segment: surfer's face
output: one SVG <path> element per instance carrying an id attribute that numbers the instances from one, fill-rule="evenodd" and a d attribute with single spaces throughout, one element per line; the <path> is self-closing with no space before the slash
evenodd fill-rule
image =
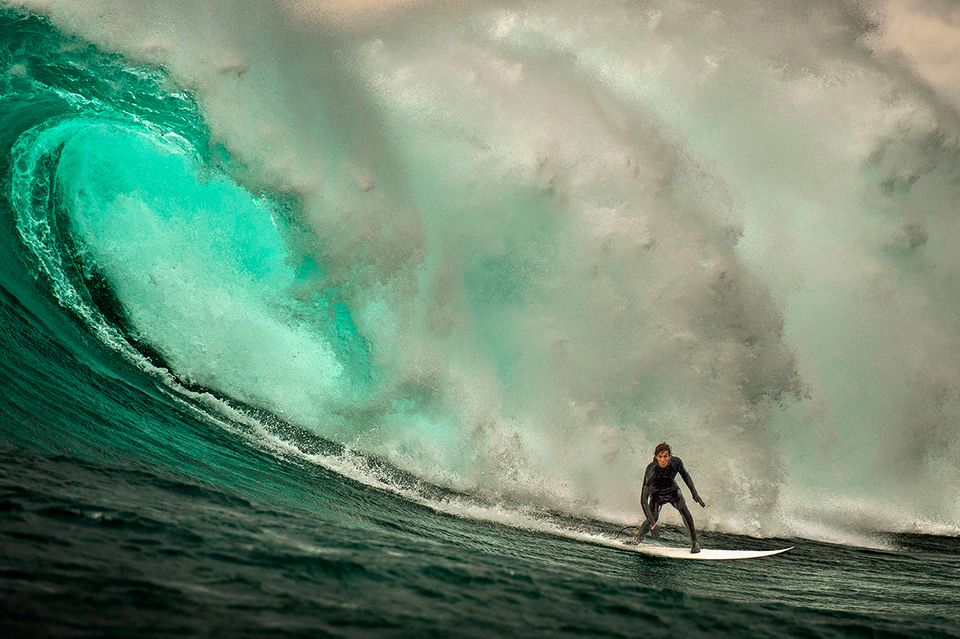
<path id="1" fill-rule="evenodd" d="M 671 453 L 668 451 L 662 451 L 654 457 L 659 465 L 659 467 L 664 468 L 669 464 L 671 457 Z"/>

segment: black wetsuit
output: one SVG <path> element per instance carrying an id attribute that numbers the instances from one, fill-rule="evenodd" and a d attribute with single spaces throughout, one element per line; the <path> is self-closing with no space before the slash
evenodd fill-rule
<path id="1" fill-rule="evenodd" d="M 646 535 L 657 521 L 661 507 L 668 503 L 674 506 L 680 513 L 690 533 L 692 545 L 697 546 L 697 535 L 692 515 L 687 507 L 678 485 L 675 480 L 676 475 L 680 474 L 689 488 L 695 501 L 700 502 L 700 497 L 689 474 L 686 470 L 680 458 L 673 456 L 665 468 L 661 468 L 655 460 L 648 465 L 645 472 L 642 490 L 641 503 L 647 519 L 642 526 L 637 538 L 638 541 Z"/>

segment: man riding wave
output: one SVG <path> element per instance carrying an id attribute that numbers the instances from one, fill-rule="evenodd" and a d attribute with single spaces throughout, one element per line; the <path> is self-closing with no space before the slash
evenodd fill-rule
<path id="1" fill-rule="evenodd" d="M 649 533 L 658 534 L 658 518 L 662 506 L 669 503 L 679 511 L 691 537 L 691 553 L 700 553 L 700 548 L 692 515 L 687 507 L 679 486 L 674 479 L 679 473 L 689 488 L 694 501 L 705 507 L 705 503 L 698 493 L 690 476 L 679 457 L 672 456 L 671 448 L 666 442 L 662 442 L 655 447 L 654 459 L 646 468 L 642 487 L 641 502 L 646 518 L 635 539 L 637 544 Z"/>

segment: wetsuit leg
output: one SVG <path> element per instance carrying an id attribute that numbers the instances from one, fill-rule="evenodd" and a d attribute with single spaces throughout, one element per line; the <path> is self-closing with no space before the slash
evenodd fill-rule
<path id="1" fill-rule="evenodd" d="M 660 511 L 663 504 L 660 500 L 657 495 L 653 494 L 650 498 L 650 507 L 652 515 L 652 519 L 647 519 L 642 526 L 635 539 L 638 544 L 650 531 L 652 525 L 658 521 Z"/>
<path id="2" fill-rule="evenodd" d="M 685 502 L 684 498 L 682 496 L 670 503 L 679 511 L 688 530 L 691 538 L 691 543 L 694 547 L 698 546 L 697 533 L 692 515 Z"/>

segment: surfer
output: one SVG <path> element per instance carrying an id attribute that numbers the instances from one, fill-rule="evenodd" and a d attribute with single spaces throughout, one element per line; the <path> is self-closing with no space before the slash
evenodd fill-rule
<path id="1" fill-rule="evenodd" d="M 646 518 L 635 539 L 638 544 L 648 533 L 659 534 L 657 523 L 661 507 L 668 503 L 674 506 L 680 513 L 689 531 L 692 545 L 691 553 L 700 553 L 700 548 L 692 515 L 687 507 L 679 486 L 674 479 L 679 473 L 689 488 L 693 498 L 701 507 L 705 507 L 705 502 L 699 495 L 690 476 L 679 457 L 672 456 L 671 448 L 665 441 L 655 446 L 654 459 L 646 468 L 642 489 L 641 502 Z"/>

